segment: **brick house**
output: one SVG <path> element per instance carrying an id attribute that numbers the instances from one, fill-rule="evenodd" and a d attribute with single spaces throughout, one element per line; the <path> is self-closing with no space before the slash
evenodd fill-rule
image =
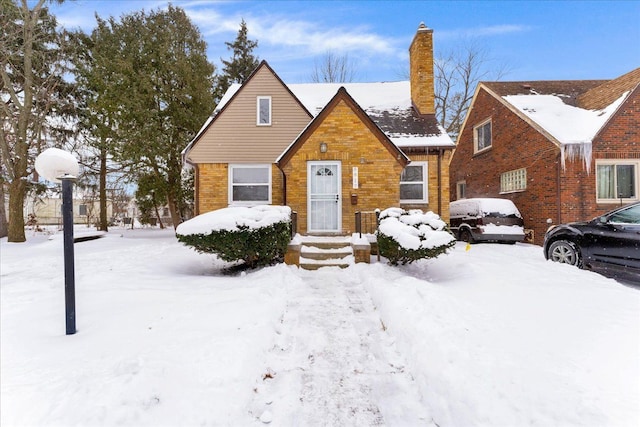
<path id="1" fill-rule="evenodd" d="M 534 243 L 541 245 L 549 220 L 554 223 L 589 220 L 624 203 L 640 200 L 640 68 L 612 80 L 503 82 L 483 82 L 478 85 L 457 142 L 457 147 L 450 163 L 450 189 L 452 200 L 474 197 L 495 197 L 512 199 L 523 215 L 526 228 L 533 231 L 531 236 Z"/>
<path id="2" fill-rule="evenodd" d="M 262 61 L 243 85 L 232 85 L 222 99 L 213 114 L 183 152 L 185 161 L 195 168 L 195 208 L 197 214 L 233 205 L 275 204 L 289 206 L 298 213 L 298 233 L 348 234 L 355 231 L 355 212 L 397 206 L 435 211 L 447 220 L 449 199 L 448 166 L 454 143 L 436 121 L 434 96 L 432 31 L 421 24 L 410 47 L 410 80 L 398 82 L 285 84 L 266 61 Z"/>

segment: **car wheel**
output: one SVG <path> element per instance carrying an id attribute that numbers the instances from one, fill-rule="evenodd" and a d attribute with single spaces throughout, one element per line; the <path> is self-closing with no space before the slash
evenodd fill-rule
<path id="1" fill-rule="evenodd" d="M 464 229 L 459 232 L 459 240 L 464 241 L 470 243 L 474 243 L 474 240 L 471 233 L 468 229 Z"/>
<path id="2" fill-rule="evenodd" d="M 564 263 L 576 266 L 581 267 L 581 259 L 580 254 L 576 246 L 573 242 L 565 240 L 559 240 L 552 243 L 549 247 L 549 252 L 548 250 L 549 257 L 552 261 L 557 262 Z"/>

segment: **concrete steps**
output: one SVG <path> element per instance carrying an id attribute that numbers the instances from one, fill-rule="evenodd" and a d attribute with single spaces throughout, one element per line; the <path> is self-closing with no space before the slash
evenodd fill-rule
<path id="1" fill-rule="evenodd" d="M 333 266 L 344 268 L 355 263 L 355 260 L 350 237 L 344 236 L 333 236 L 329 237 L 321 236 L 302 236 L 302 244 L 300 252 L 300 267 L 307 270 L 316 270 L 322 267 Z"/>

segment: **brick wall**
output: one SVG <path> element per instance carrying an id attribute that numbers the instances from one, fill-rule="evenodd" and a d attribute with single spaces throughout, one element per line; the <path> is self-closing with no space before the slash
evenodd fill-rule
<path id="1" fill-rule="evenodd" d="M 561 193 L 562 191 L 560 218 L 559 222 L 586 221 L 613 209 L 621 205 L 618 201 L 611 203 L 598 203 L 596 189 L 596 161 L 602 159 L 611 160 L 640 159 L 640 91 L 637 89 L 620 107 L 617 114 L 611 118 L 594 140 L 592 146 L 592 156 L 589 171 L 586 170 L 586 165 L 582 159 L 577 159 L 572 162 L 567 159 L 565 170 L 561 172 Z"/>
<path id="2" fill-rule="evenodd" d="M 466 181 L 467 198 L 478 197 L 498 197 L 512 200 L 522 213 L 526 228 L 534 230 L 535 238 L 534 242 L 540 244 L 548 226 L 546 220 L 550 218 L 557 223 L 557 189 L 560 149 L 494 98 L 484 91 L 480 91 L 471 110 L 450 164 L 450 189 L 452 200 L 456 199 L 456 182 Z M 527 173 L 527 187 L 526 191 L 500 194 L 500 179 L 501 173 L 526 167 Z M 492 126 L 492 147 L 485 152 L 474 154 L 473 126 L 491 118 Z"/>
<path id="3" fill-rule="evenodd" d="M 287 204 L 298 213 L 298 232 L 307 233 L 307 162 L 325 160 L 340 161 L 342 173 L 342 232 L 346 234 L 355 231 L 355 214 L 356 210 L 365 211 L 399 205 L 399 183 L 402 167 L 355 113 L 344 101 L 340 101 L 283 168 L 286 174 Z M 352 167 L 358 167 L 359 181 L 359 189 L 352 189 Z M 325 142 L 328 147 L 327 153 L 320 153 L 319 148 L 321 142 Z M 357 205 L 351 205 L 351 194 L 357 195 L 358 200 Z"/>
<path id="4" fill-rule="evenodd" d="M 410 57 L 410 74 L 411 96 L 414 104 L 417 108 L 420 114 L 435 114 L 434 76 L 433 55 L 433 30 L 421 26 L 418 30 L 409 49 Z"/>
<path id="5" fill-rule="evenodd" d="M 637 91 L 622 105 L 617 116 L 612 119 L 593 143 L 592 158 L 589 173 L 581 158 L 565 161 L 565 168 L 561 168 L 560 149 L 518 116 L 484 91 L 480 91 L 469 115 L 450 165 L 450 183 L 451 199 L 456 200 L 456 182 L 466 181 L 467 198 L 476 197 L 495 197 L 512 199 L 522 213 L 526 227 L 535 231 L 534 243 L 542 245 L 548 217 L 556 224 L 566 222 L 588 220 L 611 209 L 617 205 L 596 204 L 596 184 L 595 167 L 596 159 L 613 158 L 640 158 L 640 97 Z M 525 167 L 527 171 L 527 189 L 520 192 L 500 194 L 500 173 Z M 485 152 L 473 155 L 473 126 L 490 118 L 492 122 L 492 148 Z"/>

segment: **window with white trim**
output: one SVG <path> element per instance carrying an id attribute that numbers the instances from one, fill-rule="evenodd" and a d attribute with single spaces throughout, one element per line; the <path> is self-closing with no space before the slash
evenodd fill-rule
<path id="1" fill-rule="evenodd" d="M 638 200 L 639 189 L 638 185 L 639 177 L 640 161 L 626 160 L 596 160 L 596 193 L 598 202 L 605 202 L 634 201 Z"/>
<path id="2" fill-rule="evenodd" d="M 491 119 L 488 120 L 474 127 L 474 154 L 491 148 L 492 144 L 492 126 Z"/>
<path id="3" fill-rule="evenodd" d="M 522 191 L 526 190 L 527 186 L 527 177 L 526 168 L 522 168 L 502 173 L 500 180 L 500 193 L 506 193 Z"/>
<path id="4" fill-rule="evenodd" d="M 261 165 L 229 165 L 229 204 L 250 205 L 267 204 L 271 204 L 271 165 L 259 164 Z"/>
<path id="5" fill-rule="evenodd" d="M 412 162 L 410 165 L 406 166 L 402 173 L 400 181 L 400 203 L 426 203 L 428 195 L 427 179 L 428 175 L 427 172 L 428 170 L 426 162 Z"/>
<path id="6" fill-rule="evenodd" d="M 257 126 L 271 126 L 271 96 L 257 96 Z"/>
<path id="7" fill-rule="evenodd" d="M 87 210 L 88 212 L 87 205 L 85 204 L 80 204 L 79 206 L 78 204 L 79 210 L 79 215 L 82 216 L 87 216 Z"/>

